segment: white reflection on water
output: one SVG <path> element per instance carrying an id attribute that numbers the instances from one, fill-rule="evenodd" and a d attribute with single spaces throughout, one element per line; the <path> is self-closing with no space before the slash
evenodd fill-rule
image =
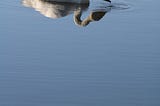
<path id="1" fill-rule="evenodd" d="M 23 0 L 22 3 L 24 6 L 33 8 L 37 11 L 38 11 L 43 15 L 50 18 L 60 18 L 68 15 L 73 13 L 75 11 L 79 9 L 82 11 L 83 11 L 87 9 L 89 5 L 88 4 L 84 5 L 75 4 L 65 3 L 61 3 L 49 2 L 42 0 Z"/>
<path id="2" fill-rule="evenodd" d="M 83 26 L 87 26 L 90 22 L 97 21 L 98 21 L 103 18 L 104 15 L 109 12 L 112 8 L 117 9 L 128 9 L 126 8 L 122 8 L 117 6 L 119 5 L 112 6 L 112 4 L 106 1 L 100 2 L 100 1 L 95 3 L 94 6 L 91 7 L 89 4 L 81 4 L 65 3 L 49 2 L 45 0 L 23 0 L 22 3 L 24 6 L 34 8 L 35 10 L 40 12 L 40 13 L 46 17 L 52 18 L 54 19 L 64 17 L 70 14 L 74 14 L 73 18 L 76 25 Z M 90 6 L 91 8 L 91 10 L 89 10 L 89 14 L 86 18 L 82 20 L 81 17 L 84 11 L 87 11 Z M 126 6 L 128 5 L 123 5 Z"/>

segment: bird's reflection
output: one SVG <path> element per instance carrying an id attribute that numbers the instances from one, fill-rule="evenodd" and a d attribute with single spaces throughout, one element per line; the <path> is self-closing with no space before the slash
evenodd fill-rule
<path id="1" fill-rule="evenodd" d="M 74 21 L 76 25 L 83 26 L 87 26 L 90 22 L 97 21 L 99 21 L 102 17 L 103 19 L 103 16 L 112 8 L 108 8 L 106 12 L 106 10 L 103 10 L 91 11 L 88 17 L 87 17 L 83 20 L 81 20 L 82 11 L 75 11 L 74 14 Z"/>
<path id="2" fill-rule="evenodd" d="M 63 3 L 53 2 L 46 0 L 23 0 L 22 3 L 24 6 L 33 8 L 37 11 L 38 11 L 43 15 L 47 17 L 55 19 L 55 18 L 59 18 L 64 17 L 68 15 L 73 13 L 74 14 L 73 17 L 75 24 L 81 26 L 86 26 L 91 22 L 95 21 L 99 21 L 105 14 L 111 10 L 111 7 L 105 4 L 100 4 L 102 5 L 98 6 L 92 10 L 91 9 L 87 18 L 86 16 L 86 18 L 82 20 L 81 17 L 84 11 L 88 10 L 89 6 L 89 4 L 81 4 L 67 3 Z"/>

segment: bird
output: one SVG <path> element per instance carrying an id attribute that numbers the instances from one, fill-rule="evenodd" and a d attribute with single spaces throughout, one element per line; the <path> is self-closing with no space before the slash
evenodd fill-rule
<path id="1" fill-rule="evenodd" d="M 49 18 L 54 19 L 61 18 L 69 15 L 73 13 L 74 13 L 74 11 L 80 10 L 81 12 L 85 11 L 89 8 L 89 4 L 84 4 L 68 3 L 56 2 L 44 0 L 22 0 L 22 2 L 23 6 L 32 8 L 34 9 L 44 16 Z"/>
<path id="2" fill-rule="evenodd" d="M 54 19 L 61 18 L 66 16 L 70 14 L 74 14 L 73 17 L 74 21 L 76 25 L 84 27 L 88 25 L 91 22 L 98 21 L 102 19 L 104 15 L 110 11 L 111 10 L 111 6 L 110 3 L 106 4 L 107 1 L 105 0 L 101 0 L 104 2 L 96 2 L 96 7 L 95 5 L 83 4 L 72 3 L 58 2 L 51 1 L 45 0 L 22 0 L 22 4 L 26 7 L 30 7 L 35 9 L 35 10 L 39 12 L 46 17 Z M 89 15 L 85 18 L 81 18 L 83 14 L 84 11 L 88 11 L 89 7 L 90 5 Z"/>
<path id="3" fill-rule="evenodd" d="M 53 2 L 59 2 L 66 3 L 70 3 L 83 4 L 89 4 L 89 0 L 46 0 L 44 1 Z M 111 3 L 111 1 L 109 0 L 103 0 L 109 2 Z"/>

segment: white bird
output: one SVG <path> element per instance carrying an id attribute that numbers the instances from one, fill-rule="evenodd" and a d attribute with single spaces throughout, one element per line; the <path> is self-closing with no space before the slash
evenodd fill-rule
<path id="1" fill-rule="evenodd" d="M 81 4 L 69 3 L 61 3 L 49 2 L 45 0 L 22 0 L 22 4 L 26 7 L 30 7 L 35 9 L 35 10 L 39 12 L 46 17 L 55 19 L 67 16 L 68 15 L 74 13 L 74 11 L 80 10 L 83 11 L 87 10 L 89 6 L 89 4 L 83 4 L 79 5 Z"/>
<path id="2" fill-rule="evenodd" d="M 70 3 L 85 4 L 89 4 L 89 0 L 48 0 L 46 1 L 57 2 Z"/>
<path id="3" fill-rule="evenodd" d="M 71 3 L 84 4 L 89 4 L 89 0 L 46 0 L 44 1 L 53 2 L 60 2 L 67 3 Z M 112 2 L 109 0 L 103 0 L 105 1 Z"/>
<path id="4" fill-rule="evenodd" d="M 68 15 L 73 13 L 74 14 L 73 18 L 76 25 L 82 26 L 86 26 L 91 22 L 95 21 L 99 21 L 105 14 L 111 10 L 111 8 L 109 4 L 108 6 L 104 0 L 104 3 L 100 3 L 96 2 L 96 6 L 94 6 L 90 5 L 91 6 L 91 10 L 89 14 L 89 16 L 82 20 L 81 17 L 83 12 L 89 8 L 89 5 L 90 4 L 85 4 L 69 3 L 62 3 L 56 2 L 45 0 L 22 0 L 22 3 L 24 6 L 33 8 L 37 11 L 38 11 L 43 15 L 47 17 L 55 19 L 58 18 L 64 17 Z"/>

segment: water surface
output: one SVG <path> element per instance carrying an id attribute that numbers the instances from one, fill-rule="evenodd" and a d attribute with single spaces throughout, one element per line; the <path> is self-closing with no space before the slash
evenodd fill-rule
<path id="1" fill-rule="evenodd" d="M 97 1 L 91 1 L 89 6 L 67 5 L 69 6 L 56 4 L 56 6 L 62 6 L 66 8 L 65 14 L 58 13 L 57 18 L 53 17 L 53 12 L 55 4 L 47 4 L 46 9 L 50 11 L 47 16 L 43 11 L 45 4 L 37 0 L 37 2 L 42 3 L 41 7 L 25 6 L 22 0 L 1 0 L 0 3 L 0 80 L 0 105 L 3 106 L 108 106 L 160 106 L 160 47 L 160 19 L 159 8 L 160 0 L 151 0 L 112 0 L 112 3 L 110 7 L 105 7 L 104 2 L 96 0 Z M 75 11 L 82 12 L 82 20 L 89 16 L 89 14 L 97 11 L 102 13 L 98 14 L 96 13 L 92 14 L 101 19 L 97 20 L 93 20 L 87 25 L 79 25 L 75 24 L 74 15 Z"/>

